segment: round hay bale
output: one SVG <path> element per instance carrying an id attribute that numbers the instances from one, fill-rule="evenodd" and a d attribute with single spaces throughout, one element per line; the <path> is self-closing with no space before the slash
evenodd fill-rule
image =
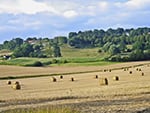
<path id="1" fill-rule="evenodd" d="M 129 74 L 132 74 L 132 71 L 129 71 Z"/>
<path id="2" fill-rule="evenodd" d="M 19 82 L 17 81 L 15 81 L 14 84 L 19 84 Z"/>
<path id="3" fill-rule="evenodd" d="M 15 84 L 11 87 L 16 90 L 20 90 L 21 89 L 21 85 L 19 84 Z"/>
<path id="4" fill-rule="evenodd" d="M 63 79 L 63 76 L 61 74 L 60 79 Z"/>
<path id="5" fill-rule="evenodd" d="M 124 71 L 126 71 L 126 68 L 124 68 Z"/>
<path id="6" fill-rule="evenodd" d="M 109 73 L 110 72 L 113 70 L 109 69 Z"/>
<path id="7" fill-rule="evenodd" d="M 106 78 L 100 78 L 99 82 L 101 86 L 102 85 L 108 85 L 108 79 Z"/>
<path id="8" fill-rule="evenodd" d="M 140 67 L 139 71 L 142 71 Z"/>
<path id="9" fill-rule="evenodd" d="M 135 69 L 138 71 L 139 71 L 139 68 Z"/>
<path id="10" fill-rule="evenodd" d="M 71 81 L 74 81 L 74 79 L 75 78 L 71 77 Z"/>
<path id="11" fill-rule="evenodd" d="M 52 82 L 57 82 L 57 79 L 54 77 L 52 77 Z"/>
<path id="12" fill-rule="evenodd" d="M 108 70 L 104 69 L 104 73 L 105 72 Z"/>
<path id="13" fill-rule="evenodd" d="M 10 85 L 11 83 L 11 81 L 7 81 L 7 84 Z"/>
<path id="14" fill-rule="evenodd" d="M 98 75 L 95 75 L 95 79 L 98 79 Z"/>
<path id="15" fill-rule="evenodd" d="M 143 71 L 141 75 L 144 76 L 144 75 Z"/>
<path id="16" fill-rule="evenodd" d="M 125 66 L 124 71 L 128 71 L 129 69 L 130 68 L 126 67 Z"/>
<path id="17" fill-rule="evenodd" d="M 115 81 L 119 81 L 119 77 L 118 76 L 114 76 L 113 79 Z"/>

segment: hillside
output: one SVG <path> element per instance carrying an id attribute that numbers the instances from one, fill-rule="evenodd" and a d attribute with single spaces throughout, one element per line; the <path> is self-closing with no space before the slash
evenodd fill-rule
<path id="1" fill-rule="evenodd" d="M 52 38 L 54 39 L 44 38 L 30 37 L 25 40 L 20 38 L 15 38 L 9 41 L 5 41 L 4 43 L 0 45 L 0 50 L 2 51 L 7 50 L 13 53 L 10 55 L 14 58 L 24 57 L 41 58 L 57 58 L 62 57 L 60 58 L 83 57 L 98 57 L 101 59 L 108 61 L 115 61 L 119 62 L 126 61 L 135 61 L 146 60 L 150 60 L 150 28 L 144 27 L 142 28 L 132 29 L 122 29 L 124 28 L 111 29 L 111 28 L 105 31 L 101 29 L 101 30 L 96 29 L 94 30 L 83 31 L 75 32 L 70 32 L 67 37 L 63 36 L 59 36 Z M 1 56 L 3 56 L 2 53 Z"/>

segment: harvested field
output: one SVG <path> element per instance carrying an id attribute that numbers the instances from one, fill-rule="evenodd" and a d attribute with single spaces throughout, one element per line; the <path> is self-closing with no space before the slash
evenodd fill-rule
<path id="1" fill-rule="evenodd" d="M 0 74 L 0 79 L 1 77 L 16 76 L 25 76 L 23 75 L 27 76 L 34 75 L 32 76 L 41 75 L 51 74 L 68 73 L 78 72 L 93 71 L 101 71 L 105 69 L 111 69 L 125 67 L 130 67 L 138 65 L 147 64 L 149 64 L 150 62 L 148 61 L 144 61 L 142 62 L 134 62 L 122 63 L 106 66 L 79 66 L 75 67 L 65 66 L 58 67 L 60 66 L 48 67 L 26 67 L 14 66 L 0 65 L 0 69 L 1 73 Z"/>
<path id="2" fill-rule="evenodd" d="M 111 66 L 95 67 L 56 67 L 36 68 L 16 67 L 7 66 L 0 66 L 0 70 L 3 67 L 3 70 L 4 74 L 1 73 L 1 76 L 7 76 L 14 75 L 18 76 L 31 74 L 35 75 L 36 74 L 59 73 L 73 72 L 91 71 L 103 69 L 111 69 L 111 73 L 108 71 L 104 72 L 102 71 L 87 73 L 64 75 L 64 79 L 60 79 L 60 76 L 56 76 L 57 82 L 50 81 L 50 77 L 43 77 L 33 78 L 19 79 L 11 80 L 12 82 L 19 81 L 21 86 L 21 90 L 13 90 L 10 85 L 6 84 L 8 80 L 0 80 L 0 112 L 7 110 L 19 108 L 35 107 L 51 105 L 63 105 L 72 106 L 84 113 L 132 113 L 141 112 L 148 113 L 150 110 L 150 69 L 147 65 L 139 66 L 138 68 L 141 68 L 142 72 L 144 72 L 144 76 L 141 76 L 141 72 L 136 71 L 136 67 L 132 66 L 141 64 L 150 63 L 150 62 L 137 62 L 117 64 Z M 96 75 L 100 75 L 100 77 L 106 77 L 110 84 L 102 86 L 99 84 L 99 79 L 95 79 L 92 77 Z M 125 71 L 122 69 L 116 70 L 112 70 L 115 68 L 127 67 L 130 66 L 132 67 L 129 71 Z M 112 79 L 115 75 L 119 77 L 119 79 L 117 82 Z M 75 78 L 75 82 L 71 82 L 70 79 L 72 76 Z M 9 69 L 5 72 L 4 72 L 4 67 Z M 132 75 L 128 72 L 133 71 Z M 45 70 L 49 70 L 48 72 Z"/>

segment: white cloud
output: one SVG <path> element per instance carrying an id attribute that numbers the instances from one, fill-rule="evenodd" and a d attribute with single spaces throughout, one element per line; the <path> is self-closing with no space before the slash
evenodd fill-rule
<path id="1" fill-rule="evenodd" d="M 58 33 L 66 33 L 70 31 L 75 31 L 88 29 L 103 28 L 113 27 L 117 26 L 117 27 L 121 26 L 123 27 L 130 26 L 130 25 L 134 27 L 138 25 L 143 25 L 150 26 L 150 21 L 148 20 L 150 13 L 150 7 L 149 9 L 150 0 L 0 0 L 0 19 L 1 17 L 0 26 L 0 34 L 3 38 L 2 34 L 6 35 L 10 33 L 10 35 L 12 38 L 15 33 L 21 34 L 21 36 L 33 35 L 35 34 L 39 35 L 42 34 L 42 36 L 47 35 L 47 36 L 52 35 L 61 35 Z M 6 31 L 5 33 L 2 31 Z"/>
<path id="2" fill-rule="evenodd" d="M 37 2 L 33 0 L 14 0 L 13 2 L 10 0 L 1 0 L 0 8 L 0 12 L 3 13 L 7 13 L 18 14 L 22 13 L 27 14 L 35 14 L 39 12 L 49 12 L 57 14 L 57 12 L 54 8 L 49 6 L 43 2 Z"/>
<path id="3" fill-rule="evenodd" d="M 68 18 L 72 18 L 77 16 L 79 14 L 75 11 L 73 10 L 70 10 L 66 11 L 63 13 L 64 17 Z"/>
<path id="4" fill-rule="evenodd" d="M 114 3 L 114 5 L 121 9 L 127 10 L 130 11 L 136 11 L 144 9 L 149 8 L 150 0 L 128 0 L 125 2 L 118 2 Z"/>
<path id="5" fill-rule="evenodd" d="M 99 6 L 101 11 L 104 12 L 108 10 L 109 8 L 109 3 L 105 1 L 102 1 L 98 3 Z"/>
<path id="6" fill-rule="evenodd" d="M 130 0 L 126 2 L 125 5 L 127 8 L 132 9 L 136 9 L 134 10 L 138 9 L 141 9 L 146 7 L 149 6 L 150 2 L 150 0 Z"/>
<path id="7" fill-rule="evenodd" d="M 42 24 L 40 21 L 36 20 L 24 20 L 26 19 L 22 20 L 22 18 L 19 19 L 11 20 L 8 21 L 8 24 L 16 25 L 17 24 L 21 24 L 25 27 L 29 27 L 38 26 Z"/>
<path id="8" fill-rule="evenodd" d="M 62 1 L 54 0 L 56 1 L 48 0 L 13 0 L 1 0 L 0 7 L 0 13 L 20 14 L 25 13 L 23 14 L 28 14 L 32 15 L 37 13 L 46 12 L 47 12 L 52 15 L 54 14 L 59 16 L 63 16 L 69 19 L 81 15 L 79 14 L 86 15 L 96 15 L 98 11 L 98 13 L 103 13 L 108 10 L 109 7 L 108 2 L 104 1 L 97 1 L 99 0 L 85 2 L 81 1 L 75 2 L 77 1 L 67 0 L 60 0 Z"/>

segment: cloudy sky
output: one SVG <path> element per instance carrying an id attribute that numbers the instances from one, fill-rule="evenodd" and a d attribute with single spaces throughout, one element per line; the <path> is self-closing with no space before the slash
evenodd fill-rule
<path id="1" fill-rule="evenodd" d="M 150 20 L 149 22 L 150 14 L 150 0 L 0 0 L 0 44 L 5 40 L 9 40 L 13 38 L 19 37 L 24 38 L 37 36 L 35 37 L 46 37 L 53 38 L 54 36 L 63 35 L 67 36 L 69 32 L 73 31 L 77 32 L 80 30 L 82 31 L 92 29 L 104 29 L 121 27 L 128 28 L 146 27 L 150 27 Z"/>

